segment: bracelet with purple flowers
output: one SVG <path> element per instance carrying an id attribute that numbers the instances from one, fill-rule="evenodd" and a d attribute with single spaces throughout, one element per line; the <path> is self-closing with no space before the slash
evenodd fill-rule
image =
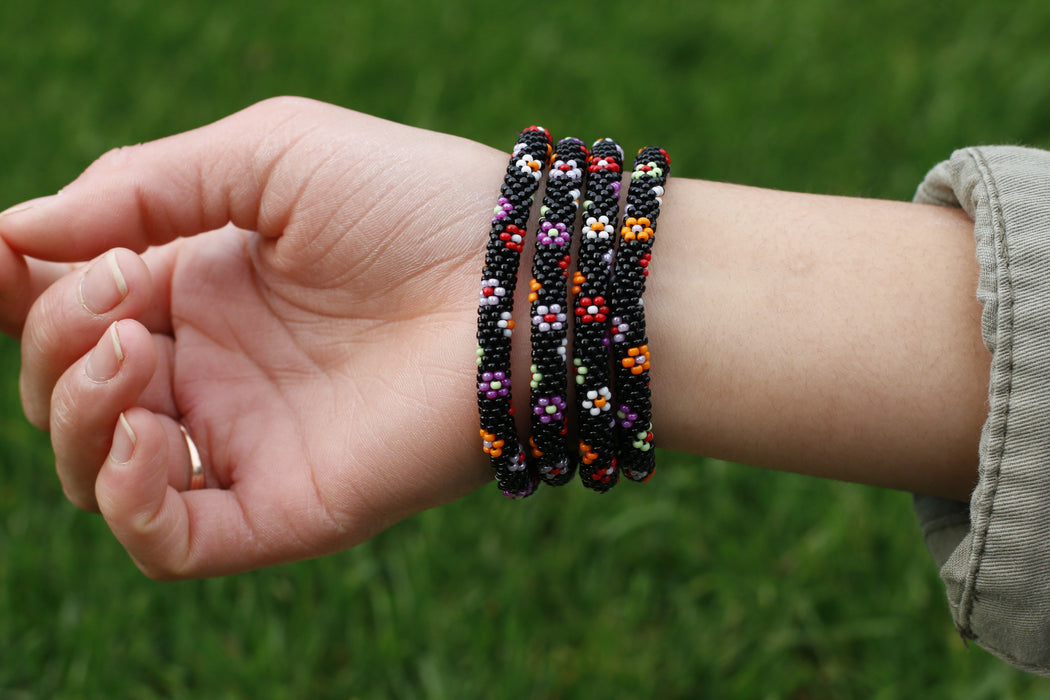
<path id="1" fill-rule="evenodd" d="M 565 138 L 558 142 L 552 155 L 536 238 L 536 249 L 530 282 L 532 363 L 531 368 L 531 414 L 530 457 L 535 462 L 539 477 L 550 485 L 562 485 L 572 479 L 576 461 L 570 457 L 567 447 L 567 352 L 568 304 L 567 297 L 573 235 L 585 177 L 588 152 L 583 142 L 575 138 Z"/>
<path id="2" fill-rule="evenodd" d="M 541 127 L 533 126 L 522 131 L 512 153 L 491 226 L 479 295 L 477 335 L 477 394 L 483 451 L 489 456 L 499 488 L 510 498 L 523 498 L 535 492 L 538 481 L 535 471 L 527 461 L 525 451 L 518 438 L 511 397 L 511 337 L 514 325 L 512 315 L 518 269 L 530 211 L 546 163 L 551 153 L 550 133 Z"/>
<path id="3" fill-rule="evenodd" d="M 616 383 L 616 412 L 619 467 L 626 477 L 636 481 L 646 481 L 655 470 L 649 378 L 650 358 L 642 297 L 644 291 L 664 188 L 670 169 L 669 158 L 663 148 L 647 147 L 640 150 L 635 160 L 615 262 L 612 299 L 611 344 Z"/>

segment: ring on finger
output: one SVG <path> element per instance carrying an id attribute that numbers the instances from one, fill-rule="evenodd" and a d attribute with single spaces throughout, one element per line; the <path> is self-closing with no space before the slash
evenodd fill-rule
<path id="1" fill-rule="evenodd" d="M 187 446 L 190 462 L 191 471 L 190 476 L 189 490 L 197 490 L 205 488 L 205 481 L 203 465 L 196 445 L 184 425 L 179 424 L 179 427 Z"/>

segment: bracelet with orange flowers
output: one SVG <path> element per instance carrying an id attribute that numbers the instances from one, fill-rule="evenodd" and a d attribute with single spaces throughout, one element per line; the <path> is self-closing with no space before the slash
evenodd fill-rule
<path id="1" fill-rule="evenodd" d="M 581 239 L 576 269 L 573 279 L 574 311 L 573 372 L 575 378 L 578 439 L 578 469 L 584 486 L 604 492 L 616 484 L 618 477 L 613 413 L 612 380 L 609 368 L 609 334 L 610 312 L 609 287 L 612 273 L 619 212 L 623 151 L 613 139 L 602 139 L 593 144 L 589 160 Z"/>
<path id="2" fill-rule="evenodd" d="M 579 205 L 585 180 L 588 151 L 583 142 L 574 137 L 558 140 L 552 156 L 536 236 L 536 248 L 530 284 L 531 346 L 530 456 L 535 462 L 540 479 L 551 485 L 563 485 L 571 479 L 575 468 L 575 460 L 571 459 L 567 447 L 567 333 L 569 319 L 567 295 L 573 237 Z"/>
<path id="3" fill-rule="evenodd" d="M 655 469 L 649 380 L 650 358 L 642 298 L 649 269 L 658 216 L 670 167 L 669 157 L 661 147 L 647 147 L 640 150 L 636 158 L 626 199 L 625 212 L 616 254 L 612 297 L 611 344 L 616 387 L 616 426 L 619 468 L 626 477 L 636 481 L 648 480 Z"/>

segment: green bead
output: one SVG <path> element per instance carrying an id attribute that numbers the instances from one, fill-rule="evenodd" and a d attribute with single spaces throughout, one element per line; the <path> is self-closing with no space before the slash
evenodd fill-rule
<path id="1" fill-rule="evenodd" d="M 499 381 L 491 381 L 490 384 L 490 388 L 493 390 L 498 390 L 502 388 L 502 383 Z"/>
<path id="2" fill-rule="evenodd" d="M 576 383 L 580 385 L 581 385 L 585 382 L 585 378 L 582 374 L 578 374 L 576 377 Z"/>
<path id="3" fill-rule="evenodd" d="M 547 414 L 553 414 L 557 412 L 558 411 L 558 407 L 554 405 L 548 405 L 545 409 Z"/>

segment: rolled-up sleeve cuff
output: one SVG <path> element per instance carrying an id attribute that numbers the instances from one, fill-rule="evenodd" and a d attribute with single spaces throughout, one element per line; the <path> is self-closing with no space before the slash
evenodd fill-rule
<path id="1" fill-rule="evenodd" d="M 964 148 L 930 171 L 916 193 L 915 202 L 961 207 L 973 218 L 980 274 L 977 293 L 982 306 L 982 338 L 993 356 L 989 387 L 989 413 L 981 435 L 979 481 L 969 505 L 917 495 L 915 503 L 928 549 L 940 568 L 954 620 L 961 634 L 1020 668 L 1050 677 L 1050 153 L 1018 146 Z"/>

